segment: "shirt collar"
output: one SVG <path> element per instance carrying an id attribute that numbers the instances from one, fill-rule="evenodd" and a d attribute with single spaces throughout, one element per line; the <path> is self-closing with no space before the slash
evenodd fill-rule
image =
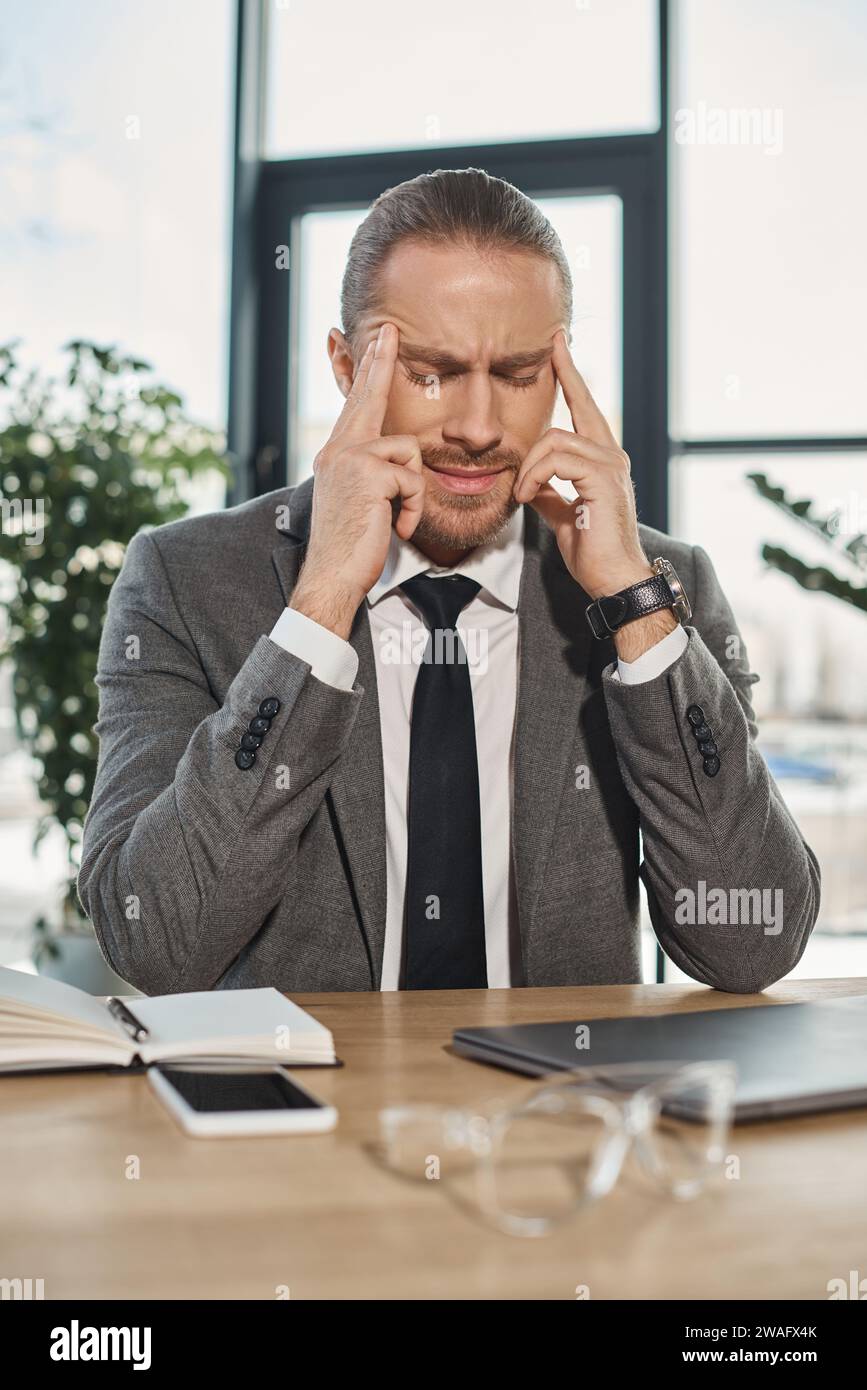
<path id="1" fill-rule="evenodd" d="M 452 568 L 437 566 L 410 541 L 405 540 L 392 530 L 386 562 L 380 577 L 367 593 L 368 603 L 372 606 L 409 579 L 421 574 L 437 577 L 458 574 L 473 579 L 496 600 L 513 611 L 517 611 L 524 547 L 524 507 L 519 507 L 499 534 L 491 543 L 477 547 L 466 556 L 460 564 Z"/>

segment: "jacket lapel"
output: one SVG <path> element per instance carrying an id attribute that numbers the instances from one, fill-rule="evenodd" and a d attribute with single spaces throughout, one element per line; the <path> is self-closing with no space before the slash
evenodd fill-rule
<path id="1" fill-rule="evenodd" d="M 375 988 L 380 989 L 386 918 L 386 838 L 383 761 L 376 667 L 366 601 L 357 612 L 349 640 L 359 656 L 357 680 L 365 692 L 351 740 L 342 757 L 331 786 L 332 801 L 342 836 L 373 968 Z"/>
<path id="2" fill-rule="evenodd" d="M 349 640 L 359 658 L 357 682 L 365 691 L 351 739 L 343 755 L 331 786 L 331 798 L 347 859 L 374 973 L 374 987 L 380 988 L 386 917 L 386 840 L 383 767 L 376 667 L 366 603 L 358 608 Z M 273 560 L 285 601 L 297 582 L 309 534 L 313 487 L 312 477 L 292 490 L 288 496 L 286 522 L 281 538 L 273 551 Z"/>
<path id="3" fill-rule="evenodd" d="M 533 983 L 545 963 L 537 960 L 534 948 L 534 915 L 552 845 L 561 800 L 567 781 L 574 779 L 573 756 L 576 745 L 576 731 L 587 691 L 587 673 L 593 642 L 583 611 L 589 600 L 566 569 L 553 534 L 533 509 L 526 507 L 524 558 L 519 596 L 519 667 L 514 759 L 512 848 L 525 985 Z M 560 846 L 561 853 L 569 854 L 569 846 Z"/>

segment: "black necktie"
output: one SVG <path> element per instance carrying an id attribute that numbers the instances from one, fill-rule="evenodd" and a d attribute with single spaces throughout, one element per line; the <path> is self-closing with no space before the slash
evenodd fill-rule
<path id="1" fill-rule="evenodd" d="M 416 679 L 411 718 L 408 813 L 408 846 L 404 937 L 405 989 L 472 988 L 487 986 L 478 767 L 472 692 L 465 650 L 455 627 L 459 613 L 481 589 L 478 583 L 461 575 L 438 578 L 419 576 L 400 586 L 423 617 L 429 631 L 423 660 Z"/>

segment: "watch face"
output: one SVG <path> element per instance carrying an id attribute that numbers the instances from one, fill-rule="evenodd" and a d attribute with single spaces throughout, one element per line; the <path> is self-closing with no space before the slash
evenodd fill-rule
<path id="1" fill-rule="evenodd" d="M 652 563 L 655 573 L 666 580 L 672 593 L 673 601 L 672 608 L 681 625 L 685 623 L 690 619 L 692 613 L 691 606 L 676 572 L 670 562 L 662 558 L 658 558 Z"/>

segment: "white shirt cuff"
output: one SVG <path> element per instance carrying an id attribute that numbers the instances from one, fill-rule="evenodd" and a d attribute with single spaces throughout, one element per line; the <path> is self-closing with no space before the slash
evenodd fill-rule
<path id="1" fill-rule="evenodd" d="M 671 666 L 688 646 L 689 637 L 683 626 L 679 625 L 634 661 L 626 662 L 618 658 L 616 668 L 612 675 L 626 685 L 634 685 L 651 681 Z"/>
<path id="2" fill-rule="evenodd" d="M 286 607 L 269 634 L 271 641 L 310 665 L 313 676 L 324 683 L 341 690 L 351 691 L 357 674 L 358 666 L 358 655 L 352 646 L 337 635 L 299 611 Z"/>

